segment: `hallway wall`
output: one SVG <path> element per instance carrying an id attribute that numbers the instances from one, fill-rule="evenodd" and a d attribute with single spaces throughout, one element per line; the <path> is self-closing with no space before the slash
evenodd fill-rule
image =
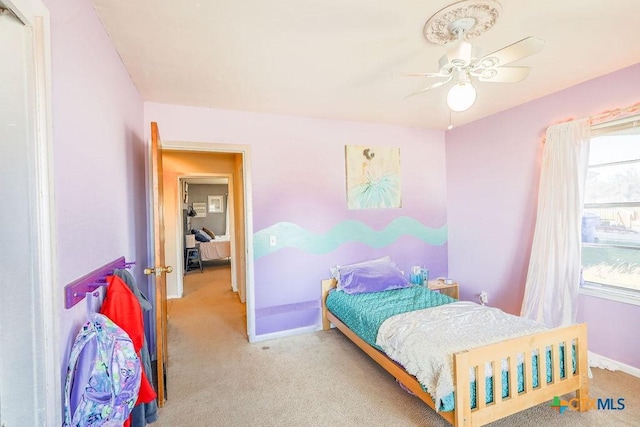
<path id="1" fill-rule="evenodd" d="M 205 217 L 196 217 L 190 218 L 190 224 L 193 229 L 201 229 L 205 227 L 212 231 L 217 236 L 222 236 L 226 234 L 227 228 L 226 215 L 227 217 L 227 206 L 229 187 L 227 184 L 190 184 L 188 194 L 189 200 L 187 205 L 190 206 L 194 203 L 208 203 L 208 196 L 218 196 L 222 197 L 222 212 L 217 213 L 207 212 Z"/>

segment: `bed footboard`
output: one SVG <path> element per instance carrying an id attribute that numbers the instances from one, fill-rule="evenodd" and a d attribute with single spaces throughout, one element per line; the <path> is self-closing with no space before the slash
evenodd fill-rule
<path id="1" fill-rule="evenodd" d="M 455 396 L 455 426 L 482 425 L 550 400 L 557 396 L 575 391 L 580 404 L 579 411 L 588 411 L 586 399 L 588 395 L 588 372 L 586 324 L 578 324 L 512 339 L 501 342 L 454 354 L 454 371 L 456 387 Z M 509 367 L 508 375 L 509 395 L 502 399 L 502 375 L 493 375 L 492 391 L 493 402 L 486 404 L 486 392 L 483 381 L 476 381 L 476 408 L 472 409 L 469 400 L 471 383 L 470 378 L 470 369 L 475 370 L 475 378 L 485 378 L 485 367 L 488 362 L 494 372 L 501 372 L 501 360 L 506 360 Z M 524 391 L 518 392 L 517 371 L 518 355 L 523 355 L 522 360 L 524 367 Z M 547 383 L 547 359 L 543 356 L 551 349 L 551 381 Z M 560 355 L 564 358 L 564 376 L 560 376 Z M 575 352 L 575 372 L 572 368 L 572 346 Z M 534 387 L 534 369 L 537 369 L 538 385 Z M 539 356 L 537 366 L 533 364 L 533 356 L 536 352 Z M 567 351 L 560 351 L 562 345 Z"/>

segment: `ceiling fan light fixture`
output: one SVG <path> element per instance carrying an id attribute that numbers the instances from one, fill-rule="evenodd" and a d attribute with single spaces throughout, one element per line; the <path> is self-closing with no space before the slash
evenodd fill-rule
<path id="1" fill-rule="evenodd" d="M 468 110 L 475 102 L 477 93 L 470 81 L 460 81 L 451 87 L 447 95 L 447 104 L 450 110 L 457 112 L 462 112 Z"/>

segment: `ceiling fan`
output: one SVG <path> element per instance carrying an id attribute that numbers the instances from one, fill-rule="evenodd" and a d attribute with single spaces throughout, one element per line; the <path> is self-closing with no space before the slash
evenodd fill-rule
<path id="1" fill-rule="evenodd" d="M 468 109 L 475 103 L 476 92 L 472 82 L 473 78 L 483 82 L 504 82 L 513 83 L 521 81 L 528 76 L 531 67 L 521 66 L 506 66 L 512 63 L 542 50 L 545 42 L 538 37 L 528 37 L 484 56 L 480 56 L 480 49 L 466 41 L 483 33 L 494 25 L 500 11 L 500 4 L 494 0 L 463 0 L 443 9 L 430 17 L 424 28 L 425 37 L 431 42 L 449 45 L 446 54 L 439 59 L 439 68 L 437 72 L 417 73 L 403 73 L 402 76 L 415 76 L 442 79 L 406 96 L 417 95 L 453 82 L 447 97 L 447 103 L 451 111 L 461 112 Z"/>

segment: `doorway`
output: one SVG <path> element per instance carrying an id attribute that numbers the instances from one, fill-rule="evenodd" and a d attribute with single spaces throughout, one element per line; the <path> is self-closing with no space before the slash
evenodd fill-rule
<path id="1" fill-rule="evenodd" d="M 179 267 L 174 277 L 177 282 L 176 287 L 178 295 L 184 295 L 184 279 L 187 272 L 191 271 L 192 267 L 188 255 L 190 250 L 196 254 L 196 263 L 200 266 L 195 270 L 200 270 L 213 262 L 226 261 L 231 265 L 235 260 L 230 256 L 233 252 L 231 245 L 235 248 L 237 243 L 232 238 L 235 234 L 235 224 L 233 220 L 235 216 L 234 180 L 232 174 L 222 174 L 215 173 L 179 176 L 178 190 L 180 191 L 177 209 L 178 223 L 182 225 L 182 236 L 177 232 L 178 241 L 175 265 Z M 238 292 L 237 279 L 237 271 L 231 267 L 231 288 L 234 292 Z"/>
<path id="2" fill-rule="evenodd" d="M 250 184 L 249 169 L 249 147 L 238 145 L 193 143 L 163 141 L 162 153 L 164 172 L 163 180 L 164 185 L 165 249 L 166 258 L 172 261 L 178 268 L 175 275 L 169 275 L 168 279 L 173 276 L 173 283 L 167 283 L 168 298 L 180 298 L 183 292 L 182 273 L 185 222 L 183 209 L 185 197 L 184 188 L 179 184 L 184 177 L 208 179 L 215 177 L 228 179 L 228 212 L 232 283 L 241 302 L 245 304 L 247 337 L 250 342 L 254 340 L 255 332 L 253 310 L 253 263 L 246 261 L 252 259 L 253 237 L 252 229 Z"/>

